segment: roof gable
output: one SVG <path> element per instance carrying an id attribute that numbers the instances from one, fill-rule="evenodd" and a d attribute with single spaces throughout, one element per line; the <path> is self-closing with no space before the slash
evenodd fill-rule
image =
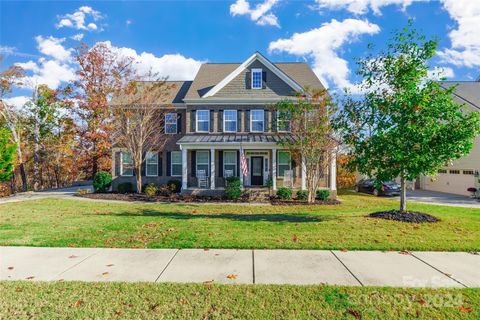
<path id="1" fill-rule="evenodd" d="M 286 74 L 262 55 L 257 52 L 249 58 L 234 70 L 230 73 L 217 84 L 212 88 L 202 95 L 202 98 L 207 98 L 213 96 L 243 72 L 253 63 L 256 61 L 258 61 L 271 71 L 282 80 L 291 87 L 294 91 L 301 91 L 302 87 L 295 81 Z"/>

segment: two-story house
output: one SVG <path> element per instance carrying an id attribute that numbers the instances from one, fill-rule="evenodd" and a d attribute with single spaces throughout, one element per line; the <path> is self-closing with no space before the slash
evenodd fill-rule
<path id="1" fill-rule="evenodd" d="M 170 93 L 160 104 L 173 106 L 172 112 L 165 114 L 165 134 L 171 135 L 162 150 L 153 150 L 147 153 L 143 171 L 145 183 L 163 184 L 172 179 L 181 180 L 183 193 L 204 190 L 223 190 L 226 176 L 239 176 L 242 184 L 245 188 L 255 188 L 265 186 L 268 179 L 272 179 L 273 189 L 285 185 L 301 188 L 305 188 L 305 176 L 302 164 L 294 160 L 289 152 L 282 149 L 278 143 L 282 135 L 288 135 L 288 124 L 277 122 L 273 105 L 280 100 L 293 97 L 295 93 L 306 87 L 322 90 L 323 86 L 310 67 L 305 63 L 272 63 L 258 52 L 242 63 L 206 63 L 201 66 L 193 81 L 175 81 Z M 134 183 L 132 161 L 129 154 L 117 148 L 113 148 L 113 189 L 119 184 L 126 181 Z M 336 171 L 334 157 L 319 187 L 329 188 L 336 193 Z M 245 176 L 241 169 L 241 152 L 243 152 L 248 170 Z"/>

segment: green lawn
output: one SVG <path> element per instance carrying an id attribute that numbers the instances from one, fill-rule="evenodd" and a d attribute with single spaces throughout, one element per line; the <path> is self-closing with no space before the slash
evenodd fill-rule
<path id="1" fill-rule="evenodd" d="M 475 251 L 480 251 L 480 209 L 455 208 L 411 203 L 408 209 L 429 213 L 443 220 L 439 223 L 429 224 L 413 224 L 368 218 L 367 214 L 375 211 L 396 208 L 399 204 L 392 200 L 343 192 L 340 196 L 342 205 L 320 206 L 269 206 L 178 204 L 165 205 L 161 204 L 108 203 L 79 200 L 47 199 L 4 204 L 0 205 L 0 245 L 100 247 L 195 248 L 280 248 L 305 249 L 352 249 Z"/>
<path id="2" fill-rule="evenodd" d="M 39 318 L 44 319 L 211 319 L 409 319 L 480 319 L 480 290 L 468 289 L 418 289 L 315 286 L 234 285 L 191 284 L 103 283 L 57 282 L 25 282 L 0 282 L 0 291 L 2 295 L 0 302 L 0 319 L 11 319 Z"/>

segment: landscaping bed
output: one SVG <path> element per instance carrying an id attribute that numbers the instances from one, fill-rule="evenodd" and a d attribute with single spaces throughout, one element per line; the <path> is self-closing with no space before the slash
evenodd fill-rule
<path id="1" fill-rule="evenodd" d="M 307 201 L 303 200 L 285 200 L 277 198 L 272 198 L 271 201 L 272 205 L 291 206 L 295 206 L 302 205 L 300 206 L 311 205 L 338 205 L 342 203 L 338 200 L 334 199 L 322 200 L 316 200 L 316 201 L 312 203 L 308 203 Z"/>
<path id="2" fill-rule="evenodd" d="M 369 215 L 369 217 L 374 218 L 379 218 L 383 219 L 400 221 L 410 223 L 432 223 L 441 221 L 440 219 L 429 214 L 418 212 L 413 211 L 405 212 L 401 212 L 398 210 L 390 210 L 386 211 L 376 212 Z"/>

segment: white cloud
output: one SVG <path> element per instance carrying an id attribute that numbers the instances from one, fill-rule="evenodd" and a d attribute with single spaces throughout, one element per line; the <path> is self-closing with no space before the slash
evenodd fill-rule
<path id="1" fill-rule="evenodd" d="M 92 19 L 93 21 L 97 21 L 103 19 L 103 15 L 98 11 L 95 10 L 90 7 L 86 6 L 82 6 L 73 13 L 64 15 L 59 17 L 59 21 L 56 25 L 57 29 L 64 27 L 77 29 L 78 30 L 86 30 L 91 31 L 99 29 L 96 23 L 90 22 L 86 24 L 86 19 Z"/>
<path id="2" fill-rule="evenodd" d="M 250 8 L 249 2 L 245 0 L 238 0 L 230 6 L 230 13 L 232 16 L 243 15 L 249 15 L 251 20 L 255 22 L 256 24 L 264 26 L 267 25 L 273 26 L 280 27 L 277 17 L 272 13 L 270 12 L 274 6 L 278 3 L 278 0 L 266 0 L 262 3 L 257 4 L 254 9 Z"/>
<path id="3" fill-rule="evenodd" d="M 443 0 L 443 7 L 458 24 L 457 28 L 453 30 L 448 34 L 451 41 L 451 47 L 439 52 L 442 61 L 453 64 L 457 66 L 462 66 L 471 67 L 480 66 L 480 1 L 464 0 Z"/>
<path id="4" fill-rule="evenodd" d="M 41 58 L 37 63 L 30 61 L 26 63 L 16 63 L 27 71 L 32 71 L 32 74 L 25 77 L 23 88 L 24 87 L 32 89 L 39 85 L 44 84 L 53 89 L 57 89 L 62 82 L 68 82 L 74 80 L 76 76 L 75 71 L 71 65 L 54 60 L 46 60 Z"/>
<path id="5" fill-rule="evenodd" d="M 436 66 L 431 69 L 427 71 L 427 74 L 428 78 L 435 80 L 439 80 L 442 78 L 452 78 L 455 76 L 454 71 L 452 68 L 448 67 L 440 67 Z"/>
<path id="6" fill-rule="evenodd" d="M 5 98 L 4 100 L 7 105 L 15 107 L 17 109 L 18 109 L 24 106 L 27 101 L 29 100 L 29 97 L 25 96 L 15 96 L 17 97 Z"/>
<path id="7" fill-rule="evenodd" d="M 322 9 L 335 10 L 341 9 L 345 9 L 350 12 L 354 14 L 359 15 L 365 14 L 371 9 L 375 15 L 381 15 L 381 8 L 390 5 L 395 5 L 400 6 L 404 12 L 408 6 L 412 4 L 415 0 L 322 0 L 316 0 L 317 8 L 321 10 Z M 416 0 L 417 2 L 422 0 Z"/>
<path id="8" fill-rule="evenodd" d="M 62 44 L 65 40 L 65 38 L 55 38 L 51 36 L 45 38 L 39 35 L 35 39 L 37 43 L 37 49 L 43 54 L 50 56 L 59 61 L 68 61 L 71 57 L 71 49 L 65 49 Z"/>
<path id="9" fill-rule="evenodd" d="M 79 33 L 79 34 L 74 35 L 70 37 L 71 39 L 76 41 L 80 41 L 84 38 L 84 34 L 83 33 Z"/>
<path id="10" fill-rule="evenodd" d="M 349 19 L 338 21 L 333 18 L 330 22 L 322 24 L 321 27 L 302 33 L 295 33 L 291 38 L 285 39 L 280 39 L 270 43 L 269 48 L 269 52 L 285 52 L 293 55 L 305 57 L 312 59 L 313 69 L 316 74 L 324 84 L 328 86 L 329 82 L 333 82 L 337 88 L 352 88 L 353 86 L 348 79 L 350 75 L 347 61 L 339 56 L 338 50 L 345 44 L 355 42 L 360 35 L 367 34 L 372 35 L 377 33 L 381 30 L 378 25 L 369 22 L 365 20 Z"/>
<path id="11" fill-rule="evenodd" d="M 192 80 L 203 62 L 190 58 L 185 57 L 180 54 L 166 54 L 160 57 L 158 57 L 151 53 L 146 52 L 138 53 L 134 49 L 123 47 L 120 48 L 112 46 L 108 40 L 105 44 L 106 44 L 123 56 L 132 58 L 137 71 L 141 74 L 146 75 L 151 71 L 161 77 L 167 77 L 171 80 Z"/>

